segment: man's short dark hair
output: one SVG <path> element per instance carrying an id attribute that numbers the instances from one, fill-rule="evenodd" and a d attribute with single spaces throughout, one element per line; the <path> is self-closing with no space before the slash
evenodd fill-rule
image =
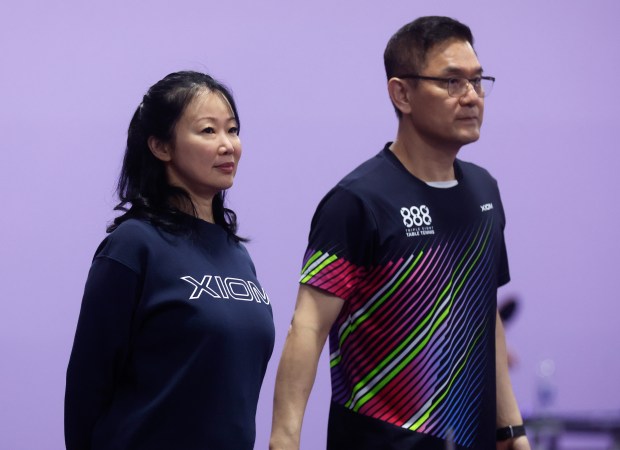
<path id="1" fill-rule="evenodd" d="M 452 39 L 460 40 L 468 42 L 473 46 L 473 36 L 469 27 L 449 17 L 437 16 L 425 16 L 417 19 L 403 26 L 392 36 L 387 45 L 384 54 L 384 61 L 387 79 L 405 74 L 418 74 L 425 66 L 427 53 L 436 45 Z"/>

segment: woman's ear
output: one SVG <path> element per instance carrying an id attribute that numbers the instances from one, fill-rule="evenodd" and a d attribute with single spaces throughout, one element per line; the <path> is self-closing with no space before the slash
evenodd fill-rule
<path id="1" fill-rule="evenodd" d="M 167 162 L 171 160 L 171 155 L 170 146 L 166 143 L 158 139 L 153 136 L 150 136 L 147 141 L 149 149 L 156 158 L 162 161 Z"/>
<path id="2" fill-rule="evenodd" d="M 404 115 L 410 114 L 412 110 L 410 86 L 402 79 L 394 77 L 388 81 L 388 92 L 391 100 L 395 107 Z"/>

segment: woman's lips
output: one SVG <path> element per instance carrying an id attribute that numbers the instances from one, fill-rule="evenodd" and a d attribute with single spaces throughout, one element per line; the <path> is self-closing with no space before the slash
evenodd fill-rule
<path id="1" fill-rule="evenodd" d="M 235 166 L 236 165 L 232 162 L 228 163 L 225 163 L 216 165 L 215 168 L 223 172 L 228 173 L 232 173 L 234 170 Z"/>

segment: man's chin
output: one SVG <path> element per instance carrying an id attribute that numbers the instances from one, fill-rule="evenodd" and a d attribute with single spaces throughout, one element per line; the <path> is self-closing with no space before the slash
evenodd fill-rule
<path id="1" fill-rule="evenodd" d="M 461 141 L 462 145 L 466 145 L 477 141 L 480 137 L 480 132 L 469 132 L 471 133 L 466 133 L 461 136 Z"/>

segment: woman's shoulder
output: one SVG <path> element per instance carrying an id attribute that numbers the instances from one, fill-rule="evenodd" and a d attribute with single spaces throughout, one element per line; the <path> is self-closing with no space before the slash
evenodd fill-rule
<path id="1" fill-rule="evenodd" d="M 161 240 L 161 230 L 147 220 L 135 219 L 131 218 L 119 224 L 103 241 L 121 245 L 133 247 L 152 244 L 155 241 Z"/>
<path id="2" fill-rule="evenodd" d="M 152 223 L 147 220 L 131 218 L 124 221 L 120 224 L 110 233 L 108 237 L 112 237 L 116 239 L 126 239 L 128 238 L 133 239 L 142 237 L 146 238 L 157 233 L 157 228 Z"/>
<path id="3" fill-rule="evenodd" d="M 128 219 L 116 227 L 100 244 L 95 253 L 95 258 L 102 257 L 106 257 L 115 260 L 136 270 L 142 265 L 154 247 L 160 246 L 163 239 L 160 231 L 153 225 L 147 221 L 136 219 Z"/>

